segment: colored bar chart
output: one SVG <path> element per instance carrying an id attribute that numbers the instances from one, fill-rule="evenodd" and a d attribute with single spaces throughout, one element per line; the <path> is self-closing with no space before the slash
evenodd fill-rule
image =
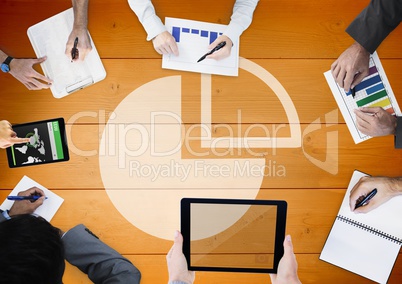
<path id="1" fill-rule="evenodd" d="M 382 81 L 381 77 L 375 64 L 372 58 L 370 58 L 370 64 L 369 73 L 367 77 L 360 83 L 355 87 L 355 98 L 351 101 L 354 101 L 358 107 L 381 107 L 388 111 L 389 113 L 394 114 L 391 102 L 389 99 L 388 94 Z M 351 96 L 351 91 L 346 93 L 350 100 Z"/>
<path id="2" fill-rule="evenodd" d="M 401 115 L 401 111 L 381 63 L 377 53 L 375 52 L 370 57 L 368 74 L 354 89 L 354 97 L 351 91 L 347 92 L 337 84 L 330 71 L 325 72 L 324 75 L 329 85 L 333 95 L 345 120 L 345 121 L 355 143 L 359 143 L 372 137 L 360 132 L 356 119 L 355 110 L 364 107 L 381 107 L 387 112 L 392 115 Z"/>
<path id="3" fill-rule="evenodd" d="M 205 30 L 194 29 L 186 27 L 181 27 L 173 26 L 172 29 L 172 35 L 175 39 L 177 43 L 180 43 L 181 33 L 189 34 L 198 35 L 203 38 L 208 38 L 209 40 L 209 44 L 210 44 L 216 40 L 218 36 L 222 35 L 222 32 L 211 31 Z"/>

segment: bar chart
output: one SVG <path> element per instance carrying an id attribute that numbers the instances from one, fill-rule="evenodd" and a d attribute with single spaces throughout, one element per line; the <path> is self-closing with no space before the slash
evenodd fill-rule
<path id="1" fill-rule="evenodd" d="M 351 92 L 346 93 L 349 103 L 355 104 L 359 107 L 381 107 L 385 110 L 391 114 L 395 114 L 395 112 L 382 79 L 372 57 L 371 56 L 370 63 L 369 74 L 364 80 L 355 87 L 355 96 L 354 99 Z"/>
<path id="2" fill-rule="evenodd" d="M 188 28 L 189 27 L 181 27 L 173 26 L 172 29 L 172 35 L 175 39 L 177 43 L 180 43 L 181 33 L 189 34 L 198 35 L 203 38 L 209 38 L 209 44 L 210 44 L 215 41 L 218 36 L 222 35 L 222 32 L 204 30 Z"/>
<path id="3" fill-rule="evenodd" d="M 353 139 L 356 144 L 365 141 L 371 137 L 360 132 L 356 123 L 356 117 L 354 110 L 363 107 L 380 107 L 392 115 L 401 115 L 400 109 L 377 53 L 375 52 L 370 56 L 369 63 L 369 74 L 354 88 L 355 94 L 353 95 L 351 91 L 346 92 L 337 84 L 330 71 L 325 72 L 324 75 L 348 127 Z"/>

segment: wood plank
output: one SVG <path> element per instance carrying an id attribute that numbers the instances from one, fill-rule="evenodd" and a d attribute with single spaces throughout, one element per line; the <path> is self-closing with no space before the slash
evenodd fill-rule
<path id="1" fill-rule="evenodd" d="M 154 80 L 171 76 L 181 76 L 181 118 L 184 123 L 200 123 L 201 117 L 201 78 L 200 74 L 161 69 L 161 60 L 103 60 L 108 75 L 105 80 L 78 92 L 59 100 L 53 98 L 49 90 L 38 91 L 31 93 L 19 82 L 7 74 L 0 75 L 0 83 L 2 87 L 2 117 L 9 120 L 12 124 L 63 116 L 68 123 L 91 123 L 104 124 L 122 100 L 135 90 Z M 246 71 L 240 69 L 240 76 L 235 78 L 220 76 L 212 76 L 212 123 L 238 123 L 239 119 L 243 123 L 285 123 L 289 121 L 283 106 L 277 95 L 264 83 L 258 78 Z M 331 60 L 286 60 L 286 65 L 280 60 L 252 60 L 272 74 L 283 86 L 296 110 L 300 123 L 311 123 L 319 118 L 324 119 L 325 115 L 337 109 L 337 105 L 323 75 L 322 74 L 330 68 Z M 401 60 L 383 60 L 383 64 L 395 94 L 401 100 L 397 95 L 402 93 L 402 72 L 400 68 Z M 149 99 L 144 99 L 146 104 L 153 105 L 165 94 L 169 94 L 167 89 Z M 337 119 L 326 123 L 336 123 L 345 121 L 339 114 Z M 166 104 L 180 104 L 180 101 L 166 99 Z M 28 109 L 21 109 L 24 105 Z M 133 111 L 137 106 L 133 105 Z"/>
<path id="2" fill-rule="evenodd" d="M 245 31 L 241 39 L 241 46 L 240 55 L 247 58 L 337 58 L 343 50 L 353 42 L 352 38 L 344 31 L 350 23 L 370 1 L 356 1 L 352 3 L 345 0 L 338 1 L 332 0 L 313 3 L 309 0 L 277 0 L 271 1 L 263 0 L 259 2 L 255 12 L 253 22 L 249 29 Z M 146 35 L 136 16 L 129 7 L 126 0 L 115 0 L 112 4 L 106 0 L 101 1 L 89 1 L 89 29 L 102 58 L 157 58 L 161 57 L 154 51 L 151 43 L 145 41 Z M 32 57 L 34 53 L 25 34 L 28 27 L 65 9 L 71 7 L 71 1 L 67 0 L 58 1 L 44 0 L 36 1 L 30 0 L 12 1 L 0 0 L 1 8 L 0 14 L 4 22 L 0 28 L 0 32 L 8 41 L 3 43 L 2 48 L 16 57 Z M 167 16 L 227 24 L 232 12 L 233 0 L 223 0 L 218 2 L 210 0 L 197 3 L 197 9 L 187 1 L 183 0 L 173 2 L 166 0 L 154 2 L 158 15 L 163 19 Z M 402 29 L 398 28 L 386 39 L 379 50 L 383 58 L 401 58 L 402 48 L 398 43 L 398 39 L 402 37 Z M 210 6 L 214 7 L 212 12 Z"/>
<path id="3" fill-rule="evenodd" d="M 229 151 L 222 156 L 216 155 L 207 149 L 201 149 L 199 143 L 193 142 L 182 148 L 182 155 L 183 159 L 234 158 L 256 158 L 265 157 L 267 169 L 261 188 L 346 188 L 352 172 L 356 168 L 373 175 L 398 176 L 402 175 L 401 169 L 397 167 L 379 167 L 385 159 L 388 164 L 398 164 L 402 157 L 402 152 L 393 150 L 393 136 L 377 138 L 355 145 L 346 126 L 341 124 L 315 131 L 305 135 L 302 141 L 304 148 L 277 149 L 256 149 L 237 151 Z M 38 182 L 54 189 L 66 188 L 70 189 L 93 188 L 103 188 L 99 167 L 99 138 L 104 126 L 94 125 L 73 125 L 68 131 L 68 142 L 70 150 L 70 161 L 44 165 L 10 169 L 7 164 L 7 159 L 4 151 L 0 151 L 0 187 L 9 189 L 13 188 L 24 174 L 33 178 Z M 306 153 L 314 159 L 325 161 L 328 153 L 334 155 L 333 160 L 329 160 L 327 167 L 338 167 L 338 172 L 334 175 L 326 171 L 326 166 L 320 167 L 313 164 L 306 156 Z M 338 143 L 327 145 L 327 131 L 333 131 L 338 137 Z M 190 153 L 193 152 L 203 154 L 206 150 L 208 155 L 201 157 Z M 279 174 L 279 168 L 284 168 L 286 174 Z M 302 125 L 302 134 L 308 125 Z M 236 125 L 230 125 L 236 132 Z M 305 179 L 308 175 L 316 178 Z M 218 128 L 217 132 L 221 133 L 222 129 Z M 248 129 L 244 125 L 243 130 Z"/>
<path id="4" fill-rule="evenodd" d="M 324 262 L 318 259 L 319 254 L 297 254 L 298 268 L 298 274 L 302 283 L 326 283 L 330 284 L 343 283 L 351 283 L 368 284 L 373 282 L 362 277 L 347 271 Z M 165 256 L 161 255 L 146 256 L 142 255 L 125 255 L 142 273 L 141 284 L 168 283 L 168 277 Z M 221 272 L 199 272 L 196 272 L 195 284 L 215 284 L 219 283 L 226 284 L 259 284 L 270 283 L 269 276 L 265 274 L 237 273 Z M 66 272 L 63 279 L 64 283 L 92 283 L 87 279 L 86 275 L 80 272 L 77 268 L 67 265 Z M 402 257 L 398 257 L 388 282 L 390 284 L 395 284 L 399 283 L 402 276 Z"/>
<path id="5" fill-rule="evenodd" d="M 130 223 L 117 211 L 104 190 L 66 190 L 54 190 L 55 193 L 63 197 L 65 201 L 55 216 L 51 223 L 55 226 L 65 231 L 81 223 L 87 226 L 103 241 L 124 255 L 135 254 L 165 254 L 171 246 L 171 242 L 154 237 L 140 230 Z M 257 199 L 270 200 L 286 200 L 288 204 L 287 225 L 287 233 L 292 235 L 296 254 L 319 254 L 322 249 L 337 214 L 345 193 L 345 189 L 264 189 L 259 192 Z M 4 200 L 10 191 L 6 190 L 0 190 L 0 200 Z"/>

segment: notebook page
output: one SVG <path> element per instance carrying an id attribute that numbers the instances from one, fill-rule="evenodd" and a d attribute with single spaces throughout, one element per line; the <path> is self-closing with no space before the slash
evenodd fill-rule
<path id="1" fill-rule="evenodd" d="M 362 213 L 358 214 L 351 212 L 349 205 L 349 201 L 350 193 L 354 185 L 358 182 L 360 178 L 367 175 L 358 171 L 354 171 L 354 173 L 352 177 L 338 214 L 351 219 L 357 222 L 362 223 L 366 225 L 391 235 L 398 238 L 398 239 L 402 239 L 402 224 L 398 216 L 402 216 L 402 196 L 397 196 L 391 199 L 374 210 L 364 214 Z M 372 198 L 376 198 L 375 196 Z"/>
<path id="2" fill-rule="evenodd" d="M 392 270 L 393 266 L 398 255 L 400 246 L 395 243 L 344 222 L 337 220 L 333 226 L 320 256 L 320 259 L 370 279 L 379 283 L 386 283 Z"/>
<path id="3" fill-rule="evenodd" d="M 66 44 L 72 29 L 74 18 L 73 8 L 69 9 L 28 28 L 28 35 L 35 52 L 38 57 L 47 56 L 47 60 L 41 64 L 46 76 L 53 80 L 53 84 L 51 88 L 53 95 L 57 98 L 63 97 L 69 93 L 104 79 L 107 74 L 91 37 L 92 50 L 87 55 L 84 61 L 76 61 L 72 62 L 65 54 Z"/>
<path id="4" fill-rule="evenodd" d="M 43 190 L 45 195 L 48 199 L 45 199 L 43 204 L 34 211 L 34 214 L 38 215 L 50 222 L 64 201 L 64 199 L 59 196 L 36 182 L 25 175 L 12 191 L 9 195 L 16 196 L 19 192 L 24 191 L 32 187 L 37 187 L 42 190 Z M 19 201 L 12 201 L 7 199 L 1 204 L 0 209 L 3 210 L 8 210 L 12 207 L 13 203 Z"/>

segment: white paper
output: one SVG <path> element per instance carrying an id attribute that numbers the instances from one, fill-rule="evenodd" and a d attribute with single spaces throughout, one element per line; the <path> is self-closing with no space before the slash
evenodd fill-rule
<path id="1" fill-rule="evenodd" d="M 366 104 L 360 105 L 360 107 L 365 106 L 369 107 L 376 106 L 382 106 L 385 110 L 389 109 L 390 113 L 394 113 L 399 116 L 401 113 L 400 109 L 377 53 L 375 52 L 370 57 L 370 61 L 369 66 L 372 74 L 368 75 L 361 83 L 356 86 L 356 90 L 367 84 L 367 86 L 357 91 L 354 99 L 350 93 L 349 95 L 337 84 L 330 71 L 325 72 L 324 75 L 336 101 L 354 141 L 356 144 L 371 138 L 371 137 L 360 132 L 357 127 L 356 122 L 356 117 L 353 110 L 359 108 L 358 103 L 363 103 L 366 98 L 370 97 L 375 98 L 381 91 L 385 90 L 387 96 L 383 96 Z"/>
<path id="2" fill-rule="evenodd" d="M 12 191 L 9 195 L 12 196 L 17 196 L 19 192 L 24 191 L 32 187 L 36 187 L 44 191 L 44 193 L 47 199 L 45 199 L 43 204 L 34 211 L 34 214 L 38 215 L 50 222 L 64 201 L 64 199 L 54 193 L 36 182 L 25 175 Z M 3 210 L 8 210 L 12 207 L 13 203 L 19 201 L 6 200 L 1 204 L 0 209 Z"/>
<path id="3" fill-rule="evenodd" d="M 388 279 L 400 249 L 400 245 L 385 238 L 367 231 L 361 228 L 336 219 L 320 256 L 320 259 L 370 279 L 379 283 L 386 283 Z M 342 216 L 363 224 L 377 230 L 388 234 L 398 239 L 402 239 L 402 225 L 395 216 L 400 216 L 402 213 L 402 196 L 398 196 L 377 208 L 365 214 L 356 214 L 351 211 L 349 205 L 349 198 L 351 190 L 361 177 L 367 175 L 356 170 L 353 175 L 337 216 Z"/>
<path id="4" fill-rule="evenodd" d="M 72 29 L 74 19 L 73 8 L 67 10 L 28 28 L 28 35 L 37 57 L 47 56 L 47 60 L 41 64 L 45 76 L 53 80 L 53 84 L 50 88 L 54 97 L 59 98 L 63 97 L 73 92 L 95 83 L 105 78 L 106 73 L 94 43 L 91 38 L 92 49 L 87 55 L 84 61 L 78 61 L 72 62 L 65 54 L 66 44 Z"/>
<path id="5" fill-rule="evenodd" d="M 209 51 L 208 47 L 215 37 L 219 37 L 226 29 L 227 25 L 218 24 L 167 17 L 165 20 L 165 25 L 168 31 L 175 37 L 179 52 L 179 56 L 171 55 L 163 55 L 162 62 L 162 68 L 210 74 L 233 76 L 238 76 L 239 44 L 239 39 L 232 39 L 233 43 L 230 56 L 221 60 L 207 59 L 197 63 L 200 58 Z"/>

